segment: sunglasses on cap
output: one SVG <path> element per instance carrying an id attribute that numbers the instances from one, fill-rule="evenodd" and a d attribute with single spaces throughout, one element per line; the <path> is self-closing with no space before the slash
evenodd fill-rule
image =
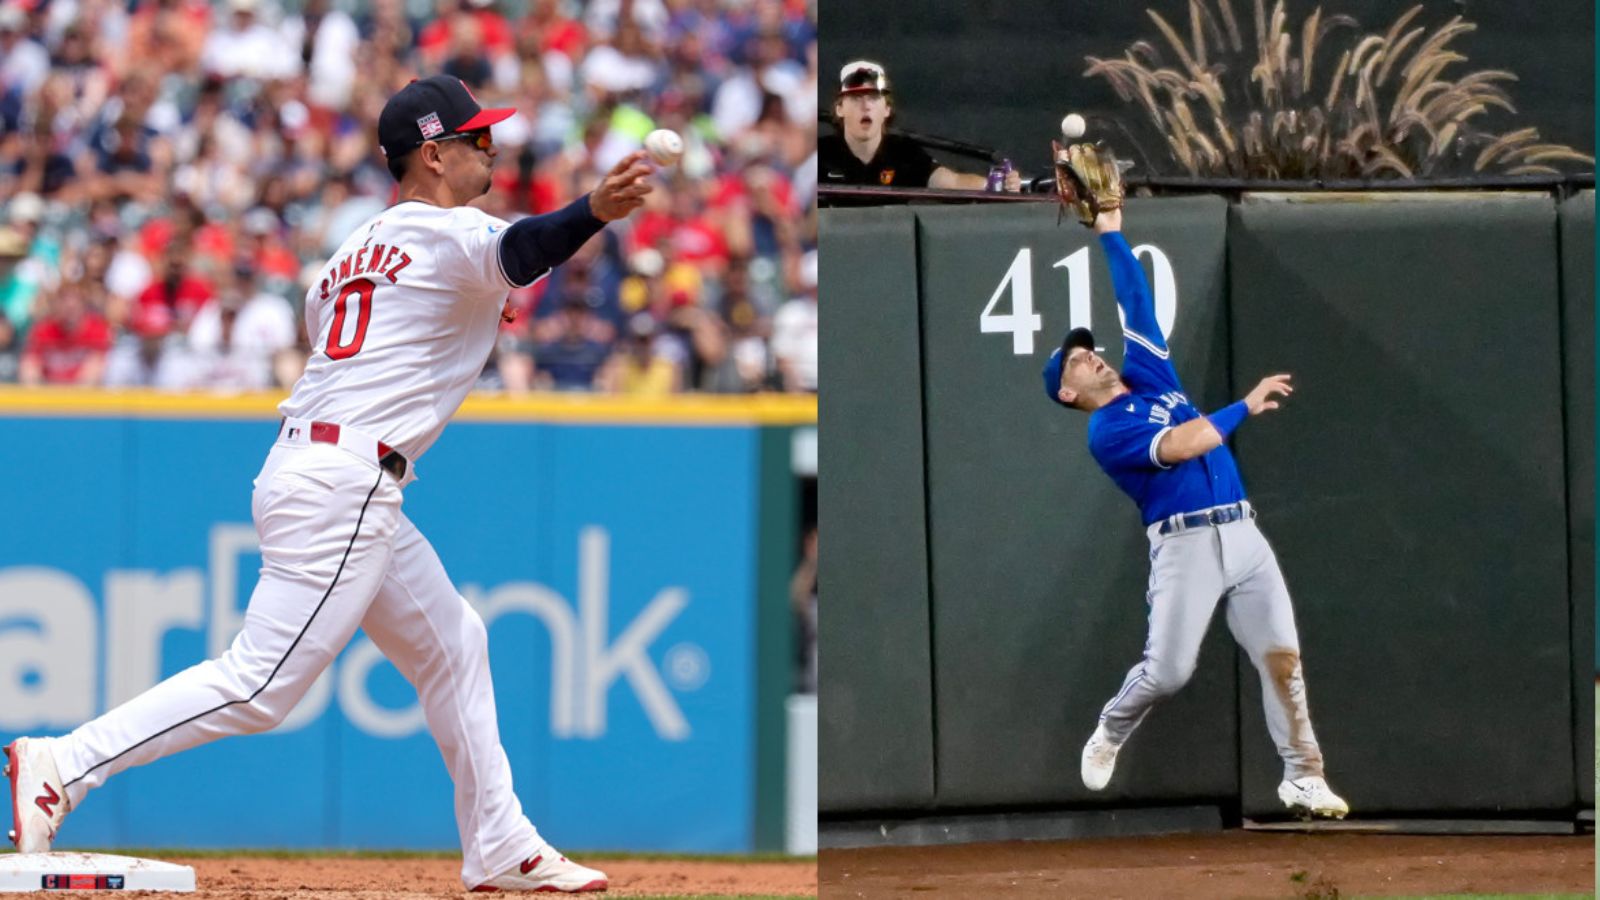
<path id="1" fill-rule="evenodd" d="M 492 136 L 488 128 L 474 131 L 451 134 L 432 139 L 436 144 L 454 140 L 471 139 L 478 149 L 486 151 L 493 146 Z"/>
<path id="2" fill-rule="evenodd" d="M 888 93 L 890 89 L 888 79 L 882 67 L 870 62 L 860 62 L 848 65 L 841 73 L 841 92 L 859 92 L 876 91 L 882 93 Z"/>

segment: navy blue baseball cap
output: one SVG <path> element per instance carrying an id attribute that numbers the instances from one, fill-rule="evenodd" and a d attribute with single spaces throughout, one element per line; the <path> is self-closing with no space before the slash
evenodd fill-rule
<path id="1" fill-rule="evenodd" d="M 1045 393 L 1053 401 L 1066 408 L 1074 408 L 1060 400 L 1058 393 L 1061 383 L 1062 372 L 1066 357 L 1072 349 L 1080 347 L 1093 350 L 1096 345 L 1092 334 L 1089 329 L 1080 327 L 1071 330 L 1064 339 L 1061 347 L 1052 352 L 1044 367 L 1042 374 Z"/>
<path id="2" fill-rule="evenodd" d="M 483 109 L 461 79 L 446 75 L 436 75 L 425 79 L 413 80 L 388 100 L 380 115 L 378 126 L 379 144 L 385 156 L 392 159 L 405 155 L 429 140 L 435 140 L 446 135 L 481 130 L 515 115 L 513 108 Z"/>

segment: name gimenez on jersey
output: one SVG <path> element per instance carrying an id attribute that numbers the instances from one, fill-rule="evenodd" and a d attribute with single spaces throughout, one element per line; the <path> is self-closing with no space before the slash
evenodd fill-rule
<path id="1" fill-rule="evenodd" d="M 319 295 L 321 299 L 328 299 L 332 288 L 355 276 L 381 274 L 391 283 L 397 283 L 397 275 L 411 263 L 412 258 L 397 245 L 365 244 L 353 252 L 341 257 L 336 263 L 330 264 L 327 276 L 319 283 Z"/>

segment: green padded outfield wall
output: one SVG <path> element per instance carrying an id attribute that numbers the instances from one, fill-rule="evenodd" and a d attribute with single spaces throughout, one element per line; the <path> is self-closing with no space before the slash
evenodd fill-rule
<path id="1" fill-rule="evenodd" d="M 1595 429 L 1595 192 L 1589 189 L 1565 200 L 1559 208 L 1560 253 L 1568 476 L 1570 593 L 1573 616 L 1572 630 L 1576 752 L 1576 780 L 1582 800 L 1591 808 L 1594 803 L 1594 732 L 1586 725 L 1594 721 L 1594 695 L 1589 686 L 1588 659 L 1596 657 L 1596 671 L 1600 673 L 1600 656 L 1596 656 L 1595 627 L 1596 604 L 1594 503 Z"/>
<path id="2" fill-rule="evenodd" d="M 819 593 L 829 607 L 819 620 L 819 808 L 823 813 L 925 807 L 933 801 L 933 735 L 924 489 L 915 234 L 912 211 L 902 208 L 822 212 L 820 290 L 821 301 L 820 368 L 826 373 L 819 409 L 819 546 Z"/>
<path id="3" fill-rule="evenodd" d="M 1295 599 L 1312 713 L 1334 786 L 1362 813 L 1570 810 L 1575 804 L 1571 626 L 1556 209 L 1548 195 L 1359 198 L 1323 196 L 1307 200 L 1249 198 L 1231 211 L 1229 289 L 1235 383 L 1243 390 L 1266 373 L 1292 371 L 1298 390 L 1282 411 L 1242 426 L 1235 442 L 1246 481 Z M 1281 769 L 1262 722 L 1258 684 L 1252 671 L 1240 677 L 1243 812 L 1282 811 L 1274 792 Z"/>
<path id="4" fill-rule="evenodd" d="M 1079 749 L 1145 643 L 1148 544 L 1135 505 L 1099 470 L 1086 449 L 1086 416 L 1053 405 L 1043 394 L 1040 368 L 1071 325 L 1092 325 L 1112 362 L 1121 361 L 1121 331 L 1110 278 L 1096 236 L 1070 218 L 1057 227 L 1053 204 L 921 208 L 917 213 L 921 281 L 938 804 L 940 808 L 1029 805 L 1125 805 L 1226 797 L 1237 792 L 1234 650 L 1219 621 L 1202 651 L 1198 674 L 1182 694 L 1152 715 L 1119 759 L 1117 778 L 1106 792 L 1091 795 L 1079 780 Z M 1215 197 L 1129 203 L 1127 236 L 1133 245 L 1158 248 L 1144 259 L 1161 294 L 1169 271 L 1174 292 L 1173 358 L 1190 394 L 1205 408 L 1223 405 L 1229 397 L 1224 306 L 1226 204 Z M 851 442 L 834 430 L 825 446 Z M 824 417 L 832 415 L 833 393 L 827 394 Z M 823 270 L 836 271 L 830 248 Z M 844 384 L 832 370 L 827 384 Z"/>

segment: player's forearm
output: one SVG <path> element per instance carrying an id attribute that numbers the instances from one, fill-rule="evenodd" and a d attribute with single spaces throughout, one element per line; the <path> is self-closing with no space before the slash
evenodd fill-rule
<path id="1" fill-rule="evenodd" d="M 501 261 L 507 275 L 515 284 L 527 284 L 545 272 L 564 262 L 604 227 L 604 223 L 592 213 L 587 194 L 562 209 L 538 216 L 525 217 L 510 225 L 500 245 Z"/>
<path id="2" fill-rule="evenodd" d="M 1126 330 L 1164 345 L 1164 337 L 1156 320 L 1151 290 L 1143 268 L 1120 231 L 1102 232 L 1099 239 L 1105 253 L 1110 271 L 1118 304 L 1123 310 Z"/>
<path id="3" fill-rule="evenodd" d="M 1241 400 L 1210 414 L 1206 417 L 1224 442 L 1234 431 L 1250 415 L 1247 401 Z"/>
<path id="4" fill-rule="evenodd" d="M 1157 458 L 1165 465 L 1172 465 L 1202 456 L 1223 444 L 1225 438 L 1207 418 L 1201 417 L 1174 427 L 1165 433 L 1157 447 Z"/>

